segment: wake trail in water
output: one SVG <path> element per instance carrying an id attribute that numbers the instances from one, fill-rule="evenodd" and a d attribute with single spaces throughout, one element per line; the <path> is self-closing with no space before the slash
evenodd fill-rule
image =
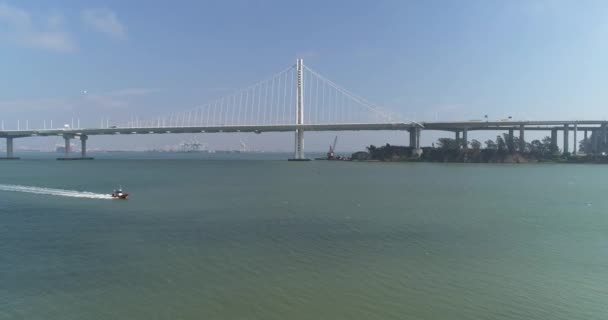
<path id="1" fill-rule="evenodd" d="M 71 190 L 48 188 L 28 186 L 0 184 L 0 191 L 4 191 L 19 192 L 37 194 L 58 196 L 79 198 L 100 199 L 114 199 L 108 194 L 102 194 L 90 192 Z"/>

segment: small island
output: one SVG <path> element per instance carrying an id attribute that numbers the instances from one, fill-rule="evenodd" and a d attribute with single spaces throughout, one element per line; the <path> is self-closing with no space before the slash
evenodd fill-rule
<path id="1" fill-rule="evenodd" d="M 465 145 L 460 141 L 450 138 L 441 138 L 430 147 L 423 147 L 417 150 L 411 147 L 386 144 L 378 147 L 373 145 L 368 146 L 366 151 L 354 152 L 349 159 L 356 161 L 373 161 L 396 162 L 402 161 L 419 162 L 444 162 L 467 163 L 528 163 L 549 162 L 572 163 L 608 163 L 608 157 L 605 153 L 597 154 L 586 154 L 585 149 L 590 147 L 584 140 L 579 142 L 579 150 L 578 154 L 563 153 L 552 141 L 551 137 L 546 137 L 541 140 L 534 140 L 528 143 L 520 143 L 519 138 L 513 137 L 512 143 L 508 143 L 508 137 L 506 134 L 499 136 L 494 140 L 489 139 L 483 143 L 474 139 Z"/>

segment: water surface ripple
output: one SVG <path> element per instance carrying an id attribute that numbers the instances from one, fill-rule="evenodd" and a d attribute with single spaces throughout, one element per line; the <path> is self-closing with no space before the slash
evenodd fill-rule
<path id="1" fill-rule="evenodd" d="M 113 159 L 109 157 L 87 162 L 67 162 L 44 160 L 0 162 L 0 319 L 527 319 L 605 319 L 608 314 L 608 201 L 604 181 L 608 181 L 608 167 L 580 165 L 456 165 L 389 163 L 356 163 L 263 161 L 230 159 L 206 162 L 191 155 L 180 159 Z M 133 197 L 127 201 L 97 201 L 120 183 Z"/>

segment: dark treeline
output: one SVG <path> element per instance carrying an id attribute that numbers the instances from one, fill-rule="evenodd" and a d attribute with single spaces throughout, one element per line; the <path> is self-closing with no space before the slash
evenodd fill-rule
<path id="1" fill-rule="evenodd" d="M 410 147 L 387 145 L 377 147 L 373 145 L 367 147 L 367 152 L 360 152 L 353 154 L 353 160 L 400 161 L 456 162 L 489 162 L 493 163 L 510 162 L 564 161 L 570 158 L 568 154 L 563 155 L 557 146 L 552 145 L 550 137 L 546 137 L 541 140 L 535 140 L 523 143 L 523 149 L 518 137 L 513 137 L 511 144 L 507 134 L 499 135 L 495 140 L 488 140 L 483 142 L 473 139 L 465 146 L 462 141 L 450 138 L 441 138 L 431 147 L 422 147 L 422 153 L 417 153 Z M 584 148 L 582 142 L 580 148 Z"/>
<path id="2" fill-rule="evenodd" d="M 551 143 L 551 138 L 547 136 L 541 140 L 535 140 L 523 143 L 523 149 L 519 137 L 513 137 L 511 142 L 509 141 L 508 134 L 498 135 L 494 141 L 490 139 L 483 142 L 473 139 L 465 146 L 462 140 L 458 140 L 449 138 L 440 138 L 437 142 L 437 148 L 423 148 L 424 151 L 420 160 L 433 161 L 476 162 L 519 162 L 542 161 L 556 161 L 560 160 L 562 156 L 559 148 Z"/>

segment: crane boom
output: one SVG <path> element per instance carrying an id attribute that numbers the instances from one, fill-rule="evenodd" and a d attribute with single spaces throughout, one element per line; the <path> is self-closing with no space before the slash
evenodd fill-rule
<path id="1" fill-rule="evenodd" d="M 335 136 L 335 138 L 332 145 L 330 149 L 330 152 L 335 152 L 335 148 L 337 143 L 338 137 L 339 136 Z"/>

